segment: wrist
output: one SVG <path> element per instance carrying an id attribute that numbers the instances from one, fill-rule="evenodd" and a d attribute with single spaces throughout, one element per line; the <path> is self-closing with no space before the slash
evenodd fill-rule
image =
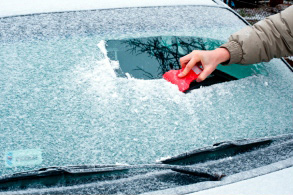
<path id="1" fill-rule="evenodd" d="M 225 62 L 230 60 L 230 52 L 225 48 L 218 48 L 213 51 L 216 53 L 216 59 L 218 64 Z"/>

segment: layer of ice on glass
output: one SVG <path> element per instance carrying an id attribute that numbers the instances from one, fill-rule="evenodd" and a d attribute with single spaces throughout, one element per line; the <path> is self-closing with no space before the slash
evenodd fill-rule
<path id="1" fill-rule="evenodd" d="M 104 39 L 162 35 L 190 35 L 208 37 L 226 41 L 228 35 L 244 25 L 235 20 L 231 25 L 223 21 L 226 28 L 222 28 L 220 23 L 212 23 L 213 29 L 200 20 L 209 16 L 209 9 L 196 16 L 197 20 L 190 15 L 191 11 L 196 14 L 198 10 L 193 7 L 176 8 L 134 9 L 92 12 L 62 13 L 55 15 L 46 15 L 8 18 L 0 20 L 1 25 L 0 37 L 1 41 L 0 56 L 0 131 L 0 175 L 43 167 L 60 165 L 126 163 L 132 164 L 154 162 L 163 157 L 176 155 L 192 149 L 209 145 L 220 141 L 278 135 L 292 132 L 292 93 L 292 72 L 278 60 L 263 64 L 269 75 L 257 75 L 239 80 L 201 88 L 186 94 L 181 93 L 175 86 L 162 79 L 150 80 L 129 79 L 116 77 L 111 68 L 111 63 L 97 45 Z M 34 149 L 42 152 L 42 163 L 34 166 L 6 166 L 7 153 L 18 150 Z M 214 12 L 213 19 L 225 16 L 230 17 L 230 13 Z M 185 24 L 179 19 L 185 15 Z M 130 14 L 131 20 L 124 21 Z M 145 20 L 144 24 L 140 23 L 141 18 Z"/>

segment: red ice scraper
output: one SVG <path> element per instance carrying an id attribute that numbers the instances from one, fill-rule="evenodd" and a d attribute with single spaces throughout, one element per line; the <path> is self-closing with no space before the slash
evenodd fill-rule
<path id="1" fill-rule="evenodd" d="M 179 74 L 183 71 L 183 69 L 177 70 L 171 70 L 165 73 L 163 76 L 164 79 L 172 83 L 177 85 L 180 91 L 184 92 L 189 89 L 190 83 L 198 78 L 199 74 L 203 71 L 202 70 L 200 67 L 196 66 L 195 65 L 186 76 L 182 78 L 179 78 L 178 75 Z"/>

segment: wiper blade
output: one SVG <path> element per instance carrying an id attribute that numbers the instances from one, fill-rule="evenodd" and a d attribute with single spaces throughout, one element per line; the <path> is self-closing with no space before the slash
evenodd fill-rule
<path id="1" fill-rule="evenodd" d="M 210 146 L 203 148 L 198 149 L 188 152 L 166 159 L 162 160 L 161 163 L 168 164 L 178 164 L 182 165 L 193 164 L 199 163 L 211 160 L 216 160 L 222 158 L 224 158 L 230 156 L 234 156 L 238 154 L 247 152 L 253 150 L 257 148 L 264 147 L 269 145 L 273 142 L 273 138 L 264 138 L 260 139 L 247 139 L 232 141 L 228 141 L 217 143 L 212 146 Z"/>
<path id="2" fill-rule="evenodd" d="M 97 168 L 97 166 L 91 166 L 84 168 L 80 169 L 80 167 L 79 166 L 75 167 L 75 166 L 66 168 L 69 173 L 101 173 L 106 172 L 119 171 L 133 169 L 169 169 L 178 172 L 192 175 L 200 177 L 208 178 L 212 180 L 220 180 L 224 175 L 220 173 L 212 173 L 208 171 L 210 170 L 205 170 L 205 168 L 194 166 L 171 165 L 168 164 L 142 164 L 138 165 L 111 165 L 100 167 L 100 164 Z"/>
<path id="3" fill-rule="evenodd" d="M 133 169 L 169 169 L 178 172 L 195 176 L 200 177 L 207 178 L 214 181 L 219 180 L 226 175 L 219 173 L 212 173 L 202 167 L 190 166 L 174 165 L 162 164 L 142 164 L 138 165 L 85 165 L 77 166 L 51 167 L 30 171 L 17 173 L 10 175 L 0 177 L 0 183 L 8 182 L 23 179 L 32 179 L 42 177 L 52 176 L 66 174 L 96 174 L 110 172 L 121 171 Z"/>

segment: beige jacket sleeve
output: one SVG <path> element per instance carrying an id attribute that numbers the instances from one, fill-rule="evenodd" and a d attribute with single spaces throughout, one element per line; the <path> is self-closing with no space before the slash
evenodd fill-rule
<path id="1" fill-rule="evenodd" d="M 265 62 L 269 61 L 273 58 L 276 58 L 293 55 L 293 6 L 291 6 L 278 14 L 273 15 L 259 22 L 252 26 L 248 26 L 230 36 L 229 42 L 221 46 L 229 50 L 231 58 L 228 64 L 251 64 L 261 62 Z"/>

